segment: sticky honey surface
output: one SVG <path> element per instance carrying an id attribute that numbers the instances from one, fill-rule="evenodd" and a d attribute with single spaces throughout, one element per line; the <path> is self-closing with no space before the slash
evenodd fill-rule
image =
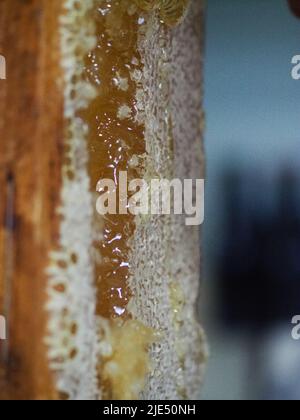
<path id="1" fill-rule="evenodd" d="M 104 398 L 110 400 L 132 400 L 137 399 L 144 388 L 147 376 L 150 367 L 148 349 L 153 342 L 159 338 L 154 332 L 136 320 L 129 320 L 124 323 L 116 320 L 110 324 L 109 329 L 107 347 L 107 353 L 103 357 L 104 365 L 101 374 L 101 379 L 104 386 Z"/>
<path id="2" fill-rule="evenodd" d="M 137 35 L 139 26 L 144 23 L 143 17 L 138 13 L 138 8 L 130 1 L 123 0 L 119 1 L 102 1 L 96 15 L 98 40 L 96 48 L 90 52 L 86 60 L 85 78 L 96 88 L 97 96 L 83 116 L 89 127 L 88 145 L 89 151 L 89 169 L 92 191 L 96 191 L 97 182 L 102 179 L 114 180 L 117 186 L 120 171 L 128 171 L 128 180 L 143 177 L 138 162 L 134 163 L 134 157 L 145 154 L 144 127 L 136 122 L 136 96 L 137 84 L 132 79 L 134 74 L 141 73 L 140 57 L 137 51 Z M 97 314 L 107 318 L 126 318 L 127 314 L 126 308 L 131 295 L 127 284 L 130 274 L 129 257 L 129 243 L 135 229 L 134 215 L 105 215 L 103 231 L 103 239 L 95 242 L 96 249 L 101 256 L 102 262 L 96 268 L 98 297 Z"/>

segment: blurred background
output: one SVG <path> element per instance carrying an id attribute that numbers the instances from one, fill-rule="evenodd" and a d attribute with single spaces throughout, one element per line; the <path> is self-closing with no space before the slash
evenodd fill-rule
<path id="1" fill-rule="evenodd" d="M 206 206 L 206 220 L 204 225 L 205 283 L 204 316 L 211 346 L 211 358 L 202 398 L 213 400 L 247 400 L 300 399 L 300 341 L 294 341 L 291 336 L 293 315 L 300 315 L 300 82 L 291 79 L 292 56 L 300 54 L 300 20 L 291 14 L 286 0 L 209 0 L 207 5 L 205 79 L 205 105 L 207 116 L 206 145 L 207 163 Z"/>

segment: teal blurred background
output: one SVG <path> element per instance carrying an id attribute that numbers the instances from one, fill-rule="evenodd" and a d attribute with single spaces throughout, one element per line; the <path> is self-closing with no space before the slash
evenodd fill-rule
<path id="1" fill-rule="evenodd" d="M 300 54 L 300 20 L 292 15 L 286 0 L 207 0 L 205 76 L 205 107 L 207 116 L 206 143 L 207 166 L 206 187 L 206 218 L 204 226 L 204 317 L 211 345 L 211 356 L 203 399 L 300 399 L 300 343 L 291 339 L 291 318 L 297 308 L 297 295 L 298 291 L 300 314 L 300 223 L 298 219 L 300 196 L 300 83 L 291 78 L 292 56 Z"/>

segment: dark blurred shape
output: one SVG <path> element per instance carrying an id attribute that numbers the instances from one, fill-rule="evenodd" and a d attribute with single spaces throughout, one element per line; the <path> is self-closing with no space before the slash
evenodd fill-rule
<path id="1" fill-rule="evenodd" d="M 300 1 L 298 0 L 288 0 L 289 2 L 290 7 L 292 11 L 296 16 L 300 17 Z"/>
<path id="2" fill-rule="evenodd" d="M 294 315 L 300 313 L 300 220 L 298 208 L 299 181 L 291 172 L 283 172 L 276 187 L 278 202 L 272 202 L 270 207 L 270 191 L 261 178 L 257 175 L 250 178 L 237 172 L 230 172 L 225 177 L 224 186 L 227 218 L 225 236 L 220 268 L 222 317 L 227 326 L 245 328 L 260 332 L 281 321 L 289 322 Z"/>

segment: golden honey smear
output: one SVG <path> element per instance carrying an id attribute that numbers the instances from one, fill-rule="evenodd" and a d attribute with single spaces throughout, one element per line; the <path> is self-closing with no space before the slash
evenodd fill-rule
<path id="1" fill-rule="evenodd" d="M 132 0 L 102 0 L 99 4 L 95 18 L 96 22 L 97 46 L 86 56 L 85 78 L 96 90 L 96 97 L 91 103 L 86 111 L 81 112 L 80 116 L 88 126 L 89 172 L 91 183 L 91 190 L 95 191 L 99 180 L 107 179 L 115 181 L 118 190 L 119 172 L 127 171 L 128 181 L 144 177 L 144 157 L 146 153 L 144 125 L 137 121 L 137 89 L 141 89 L 136 76 L 142 74 L 143 69 L 138 49 L 138 35 L 140 27 L 145 24 L 145 12 L 137 7 Z M 104 399 L 137 399 L 144 387 L 147 375 L 151 368 L 148 348 L 155 340 L 155 334 L 152 329 L 133 319 L 127 306 L 132 296 L 128 283 L 129 278 L 132 274 L 130 264 L 130 241 L 136 229 L 135 216 L 120 214 L 114 215 L 96 216 L 96 222 L 103 230 L 103 238 L 95 243 L 96 249 L 102 260 L 96 267 L 97 305 L 97 314 L 106 331 L 102 334 L 101 343 L 107 349 L 102 352 L 99 367 L 99 375 Z"/>
<path id="2" fill-rule="evenodd" d="M 107 343 L 107 355 L 103 358 L 104 364 L 102 372 L 102 382 L 106 385 L 104 391 L 104 398 L 108 400 L 134 400 L 138 399 L 145 386 L 145 382 L 150 369 L 150 364 L 148 348 L 158 337 L 153 331 L 139 322 L 134 320 L 127 320 L 124 324 L 119 319 L 111 322 L 109 330 L 109 339 Z"/>
<path id="3" fill-rule="evenodd" d="M 164 23 L 169 26 L 176 26 L 184 17 L 190 0 L 134 0 L 137 5 L 143 10 L 147 11 L 158 10 L 161 18 Z"/>
<path id="4" fill-rule="evenodd" d="M 91 180 L 91 190 L 96 191 L 97 182 L 101 179 L 108 179 L 118 181 L 120 171 L 128 171 L 128 181 L 135 178 L 142 178 L 142 167 L 131 164 L 133 157 L 145 154 L 144 126 L 136 122 L 136 96 L 137 84 L 132 79 L 132 72 L 142 72 L 142 67 L 137 49 L 137 38 L 140 25 L 144 24 L 144 19 L 140 19 L 143 12 L 136 7 L 131 0 L 103 0 L 97 10 L 96 19 L 98 39 L 96 48 L 87 55 L 85 72 L 87 81 L 93 85 L 97 92 L 97 97 L 81 115 L 89 127 L 88 143 L 89 153 L 89 172 Z M 129 242 L 135 230 L 135 221 L 133 215 L 105 215 L 102 241 L 98 241 L 95 245 L 101 255 L 102 263 L 97 266 L 97 314 L 107 319 L 116 318 L 128 318 L 127 305 L 131 297 L 128 282 L 131 270 L 129 263 L 129 257 L 130 249 Z M 97 215 L 100 224 L 101 216 Z"/>

